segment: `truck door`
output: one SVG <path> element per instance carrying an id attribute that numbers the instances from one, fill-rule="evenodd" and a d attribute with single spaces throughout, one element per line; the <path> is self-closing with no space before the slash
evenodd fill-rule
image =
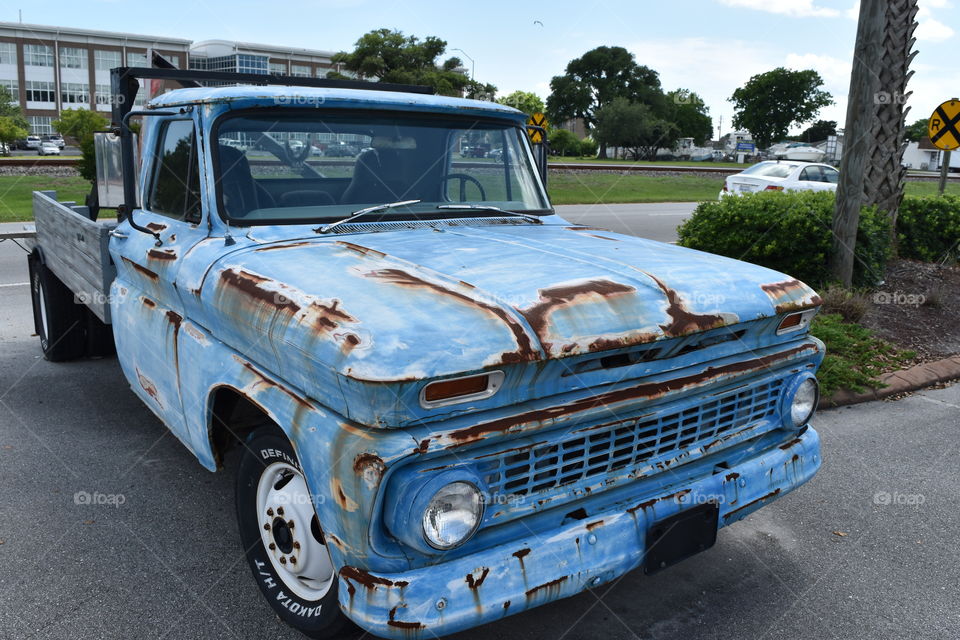
<path id="1" fill-rule="evenodd" d="M 112 290 L 111 307 L 118 358 L 133 389 L 154 412 L 183 440 L 185 428 L 179 385 L 180 366 L 178 348 L 178 338 L 185 311 L 176 285 L 177 276 L 190 249 L 208 235 L 203 216 L 200 180 L 202 168 L 195 121 L 188 115 L 167 119 L 151 118 L 145 139 L 141 208 L 134 212 L 136 222 L 159 234 L 159 246 L 155 237 L 133 229 L 127 220 L 118 225 L 111 240 L 110 251 L 117 268 L 117 277 Z"/>

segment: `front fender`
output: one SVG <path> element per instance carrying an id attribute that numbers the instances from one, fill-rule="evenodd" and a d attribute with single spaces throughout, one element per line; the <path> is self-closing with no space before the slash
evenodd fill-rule
<path id="1" fill-rule="evenodd" d="M 322 406 L 297 388 L 250 361 L 213 337 L 200 326 L 186 320 L 182 323 L 179 343 L 180 363 L 196 363 L 182 369 L 181 382 L 187 429 L 184 440 L 205 467 L 215 471 L 217 466 L 213 438 L 214 423 L 213 402 L 217 390 L 231 388 L 257 406 L 284 431 L 294 448 L 303 471 L 335 565 L 354 564 L 365 566 L 372 554 L 369 529 L 382 479 L 395 461 L 412 453 L 416 442 L 404 431 L 372 429 L 353 424 L 341 415 Z M 405 559 L 384 560 L 378 556 L 377 566 L 407 567 Z"/>

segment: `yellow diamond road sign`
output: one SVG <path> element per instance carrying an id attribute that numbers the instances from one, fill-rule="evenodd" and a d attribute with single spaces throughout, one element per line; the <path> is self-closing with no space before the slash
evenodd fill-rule
<path id="1" fill-rule="evenodd" d="M 531 115 L 527 123 L 528 127 L 528 133 L 532 142 L 536 144 L 543 142 L 544 132 L 548 125 L 545 115 L 541 113 L 536 113 Z"/>
<path id="2" fill-rule="evenodd" d="M 930 139 L 935 146 L 944 150 L 955 150 L 960 148 L 960 100 L 955 99 L 942 103 L 930 117 L 928 132 Z"/>

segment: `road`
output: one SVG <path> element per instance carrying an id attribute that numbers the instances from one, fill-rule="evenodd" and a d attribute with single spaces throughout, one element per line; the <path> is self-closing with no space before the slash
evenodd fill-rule
<path id="1" fill-rule="evenodd" d="M 0 287 L 0 638 L 15 640 L 30 638 L 301 638 L 278 622 L 260 596 L 242 557 L 234 520 L 232 476 L 207 473 L 131 393 L 113 359 L 57 364 L 44 361 L 33 333 L 27 286 Z M 901 400 L 821 412 L 813 422 L 824 438 L 824 467 L 810 483 L 740 523 L 722 530 L 716 547 L 650 579 L 634 572 L 607 586 L 455 636 L 459 640 L 642 638 L 646 640 L 822 638 L 960 638 L 956 578 L 960 573 L 960 495 L 957 491 L 960 444 L 960 385 L 919 393 Z M 26 282 L 22 253 L 8 242 L 0 244 L 0 283 Z M 627 220 L 630 208 L 574 212 L 565 215 Z M 110 504 L 76 505 L 76 492 L 98 493 Z M 646 235 L 650 216 L 637 215 L 638 233 Z"/>

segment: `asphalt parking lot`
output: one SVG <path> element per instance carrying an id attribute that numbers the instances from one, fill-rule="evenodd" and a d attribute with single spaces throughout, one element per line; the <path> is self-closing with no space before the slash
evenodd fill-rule
<path id="1" fill-rule="evenodd" d="M 0 638 L 302 638 L 278 622 L 260 596 L 242 556 L 233 513 L 233 477 L 206 472 L 130 392 L 113 358 L 56 365 L 43 360 L 33 330 L 25 265 L 16 246 L 0 243 Z M 960 603 L 957 598 L 960 527 L 960 466 L 960 385 L 892 401 L 821 412 L 813 422 L 823 437 L 824 468 L 809 484 L 721 533 L 716 547 L 652 578 L 634 572 L 613 583 L 454 637 L 461 638 L 611 639 L 948 638 L 960 638 Z M 615 218 L 642 236 L 638 215 L 627 206 L 616 211 Z M 100 504 L 78 504 L 77 493 L 101 496 Z M 569 217 L 615 215 L 586 209 Z"/>

